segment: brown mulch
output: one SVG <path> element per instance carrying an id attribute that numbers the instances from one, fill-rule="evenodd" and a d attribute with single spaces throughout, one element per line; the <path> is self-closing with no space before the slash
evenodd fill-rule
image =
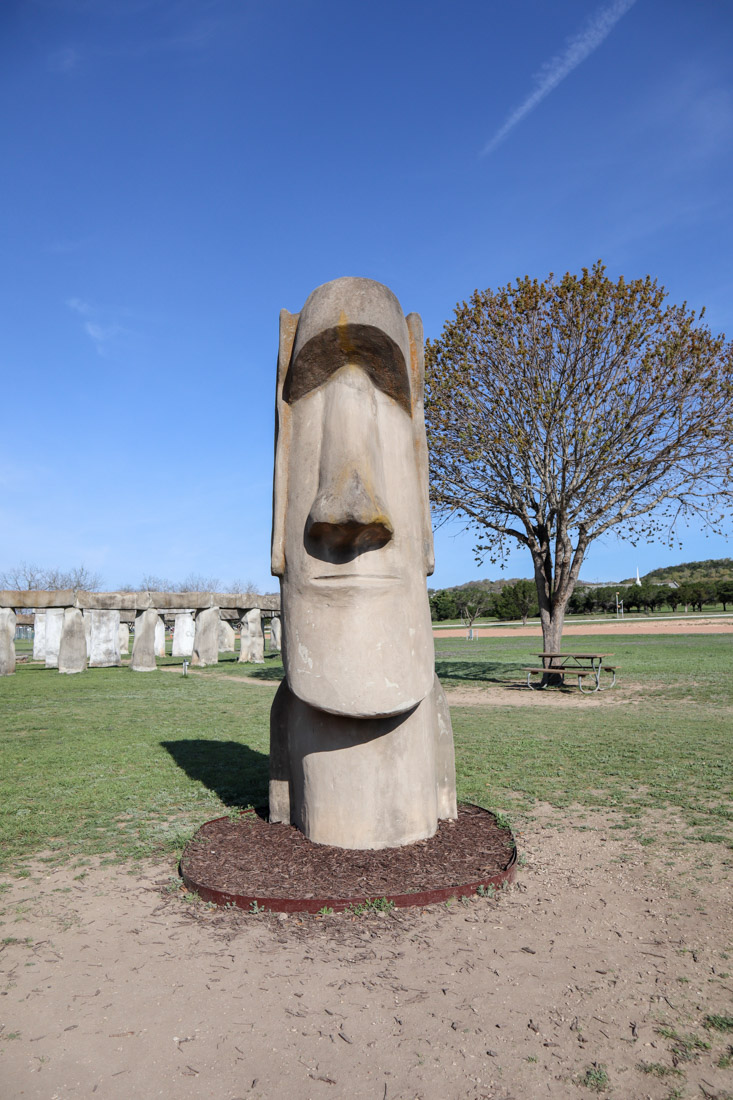
<path id="1" fill-rule="evenodd" d="M 316 911 L 326 904 L 338 910 L 365 898 L 390 898 L 398 905 L 423 904 L 475 891 L 478 884 L 500 883 L 512 877 L 516 853 L 511 830 L 498 824 L 494 815 L 478 806 L 460 805 L 457 821 L 441 821 L 434 837 L 402 847 L 377 850 L 353 850 L 312 843 L 293 826 L 269 823 L 261 813 L 248 812 L 236 820 L 221 818 L 205 823 L 187 846 L 180 864 L 184 882 L 207 900 L 245 906 L 256 900 L 276 911 Z"/>

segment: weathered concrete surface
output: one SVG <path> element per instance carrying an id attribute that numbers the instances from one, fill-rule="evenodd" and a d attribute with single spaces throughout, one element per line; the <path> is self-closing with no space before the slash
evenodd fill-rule
<path id="1" fill-rule="evenodd" d="M 249 625 L 246 616 L 246 612 L 243 611 L 240 628 L 240 649 L 238 659 L 239 663 L 249 663 L 251 650 L 250 641 Z"/>
<path id="2" fill-rule="evenodd" d="M 451 734 L 448 745 L 445 728 L 439 717 L 438 698 L 443 692 L 436 678 L 433 691 L 408 714 L 376 719 L 356 719 L 310 707 L 291 693 L 286 681 L 278 689 L 271 718 L 277 752 L 271 756 L 270 789 L 270 821 L 292 822 L 314 842 L 355 849 L 377 849 L 408 844 L 434 834 L 439 817 L 456 818 L 455 779 Z M 277 773 L 284 760 L 284 773 Z"/>
<path id="3" fill-rule="evenodd" d="M 31 609 L 58 608 L 62 609 L 67 606 L 74 606 L 75 590 L 0 590 L 0 607 L 25 608 Z"/>
<path id="4" fill-rule="evenodd" d="M 274 820 L 292 820 L 312 840 L 343 847 L 377 848 L 407 844 L 435 833 L 439 819 L 456 817 L 452 732 L 447 708 L 434 676 L 434 647 L 425 578 L 433 571 L 433 548 L 427 484 L 428 469 L 423 400 L 424 369 L 422 323 L 415 313 L 405 318 L 396 297 L 385 287 L 369 280 L 347 278 L 317 287 L 298 316 L 282 311 L 277 392 L 277 435 L 271 572 L 280 577 L 286 682 L 276 696 L 271 719 L 271 814 Z"/>
<path id="5" fill-rule="evenodd" d="M 280 652 L 282 648 L 282 634 L 281 619 L 278 617 L 274 617 L 270 623 L 270 649 L 275 652 Z"/>
<path id="6" fill-rule="evenodd" d="M 120 612 L 116 610 L 93 610 L 88 613 L 91 619 L 91 632 L 89 662 L 89 667 L 112 667 L 121 665 L 120 638 Z M 129 642 L 129 632 L 126 627 L 127 637 Z"/>
<path id="7" fill-rule="evenodd" d="M 235 650 L 235 632 L 230 623 L 220 618 L 219 631 L 219 652 L 233 653 Z"/>
<path id="8" fill-rule="evenodd" d="M 65 608 L 63 614 L 63 623 L 58 656 L 58 669 L 60 673 L 71 674 L 82 672 L 88 667 L 86 631 L 82 610 L 76 608 Z"/>
<path id="9" fill-rule="evenodd" d="M 189 657 L 193 651 L 195 631 L 194 616 L 189 610 L 175 614 L 172 648 L 172 656 Z"/>
<path id="10" fill-rule="evenodd" d="M 78 590 L 0 590 L 0 607 L 38 609 L 74 606 L 84 609 L 119 610 L 142 610 L 153 608 L 169 611 L 188 609 L 195 610 L 215 606 L 221 609 L 234 610 L 242 607 L 243 593 L 180 592 L 103 592 L 89 593 Z M 260 595 L 250 597 L 247 607 L 255 605 L 267 610 L 277 611 L 280 607 L 280 595 Z"/>
<path id="11" fill-rule="evenodd" d="M 46 612 L 45 664 L 47 668 L 58 668 L 58 657 L 64 617 L 64 608 L 49 607 Z"/>
<path id="12" fill-rule="evenodd" d="M 166 657 L 166 641 L 165 622 L 163 617 L 159 616 L 155 629 L 155 633 L 154 650 L 156 657 Z"/>
<path id="13" fill-rule="evenodd" d="M 87 659 L 89 659 L 91 652 L 92 613 L 91 610 L 86 610 L 82 612 L 85 635 L 86 648 L 87 652 Z"/>
<path id="14" fill-rule="evenodd" d="M 247 612 L 246 617 L 248 632 L 248 658 L 251 663 L 264 663 L 264 635 L 262 627 L 262 616 L 261 609 L 255 608 Z"/>
<path id="15" fill-rule="evenodd" d="M 195 619 L 195 631 L 194 644 L 191 662 L 192 666 L 202 667 L 218 663 L 219 641 L 219 607 L 212 607 L 197 611 Z"/>
<path id="16" fill-rule="evenodd" d="M 130 667 L 134 671 L 144 672 L 155 671 L 157 667 L 155 657 L 155 635 L 156 625 L 159 620 L 158 611 L 152 607 L 137 614 L 135 622 L 134 637 Z"/>
<path id="17" fill-rule="evenodd" d="M 0 676 L 10 675 L 15 673 L 16 660 L 15 645 L 16 613 L 10 608 L 1 608 L 0 613 Z"/>
<path id="18" fill-rule="evenodd" d="M 130 633 L 130 626 L 125 622 L 120 622 L 118 630 L 118 646 L 121 658 L 123 656 L 127 657 L 129 655 Z"/>
<path id="19" fill-rule="evenodd" d="M 45 660 L 46 646 L 46 617 L 45 610 L 40 610 L 35 612 L 34 621 L 33 660 Z"/>

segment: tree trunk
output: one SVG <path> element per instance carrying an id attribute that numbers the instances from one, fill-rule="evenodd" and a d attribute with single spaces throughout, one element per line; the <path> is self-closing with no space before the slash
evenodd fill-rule
<path id="1" fill-rule="evenodd" d="M 532 549 L 543 639 L 543 651 L 547 653 L 560 653 L 562 646 L 562 634 L 566 610 L 577 580 L 586 547 L 584 540 L 580 538 L 574 554 L 569 539 L 559 532 L 555 540 L 555 565 L 560 567 L 557 571 L 553 570 L 552 546 L 549 538 L 540 537 Z M 543 683 L 561 683 L 560 678 L 556 676 L 551 678 L 543 677 Z M 544 659 L 544 664 L 549 667 L 550 659 Z"/>

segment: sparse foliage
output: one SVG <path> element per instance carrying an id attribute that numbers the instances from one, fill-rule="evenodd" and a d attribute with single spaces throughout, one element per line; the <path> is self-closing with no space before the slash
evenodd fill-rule
<path id="1" fill-rule="evenodd" d="M 15 590 L 52 590 L 77 589 L 90 592 L 99 591 L 102 585 L 102 580 L 99 574 L 91 571 L 83 564 L 68 570 L 40 567 L 31 563 L 23 562 L 0 573 L 0 588 Z"/>
<path id="2" fill-rule="evenodd" d="M 540 282 L 527 277 L 497 291 L 476 291 L 470 301 L 458 306 L 439 339 L 426 343 L 426 404 L 433 500 L 441 514 L 462 517 L 477 533 L 476 557 L 501 561 L 513 542 L 527 547 L 532 556 L 545 649 L 559 649 L 565 610 L 590 542 L 612 529 L 631 540 L 673 540 L 677 523 L 696 515 L 717 532 L 730 511 L 733 456 L 733 351 L 722 336 L 713 336 L 695 311 L 665 303 L 666 293 L 652 278 L 612 282 L 600 261 L 590 270 Z"/>

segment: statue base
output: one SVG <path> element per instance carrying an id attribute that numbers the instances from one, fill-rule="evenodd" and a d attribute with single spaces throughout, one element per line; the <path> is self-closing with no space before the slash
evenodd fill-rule
<path id="1" fill-rule="evenodd" d="M 441 821 L 434 836 L 404 847 L 373 850 L 353 850 L 312 843 L 295 826 L 267 822 L 267 810 L 247 811 L 235 819 L 224 817 L 204 823 L 186 847 L 179 867 L 184 884 L 204 900 L 253 911 L 298 912 L 342 911 L 382 899 L 396 907 L 423 906 L 498 888 L 515 880 L 518 853 L 511 830 L 498 822 L 494 814 L 477 806 L 460 804 L 457 821 Z"/>

